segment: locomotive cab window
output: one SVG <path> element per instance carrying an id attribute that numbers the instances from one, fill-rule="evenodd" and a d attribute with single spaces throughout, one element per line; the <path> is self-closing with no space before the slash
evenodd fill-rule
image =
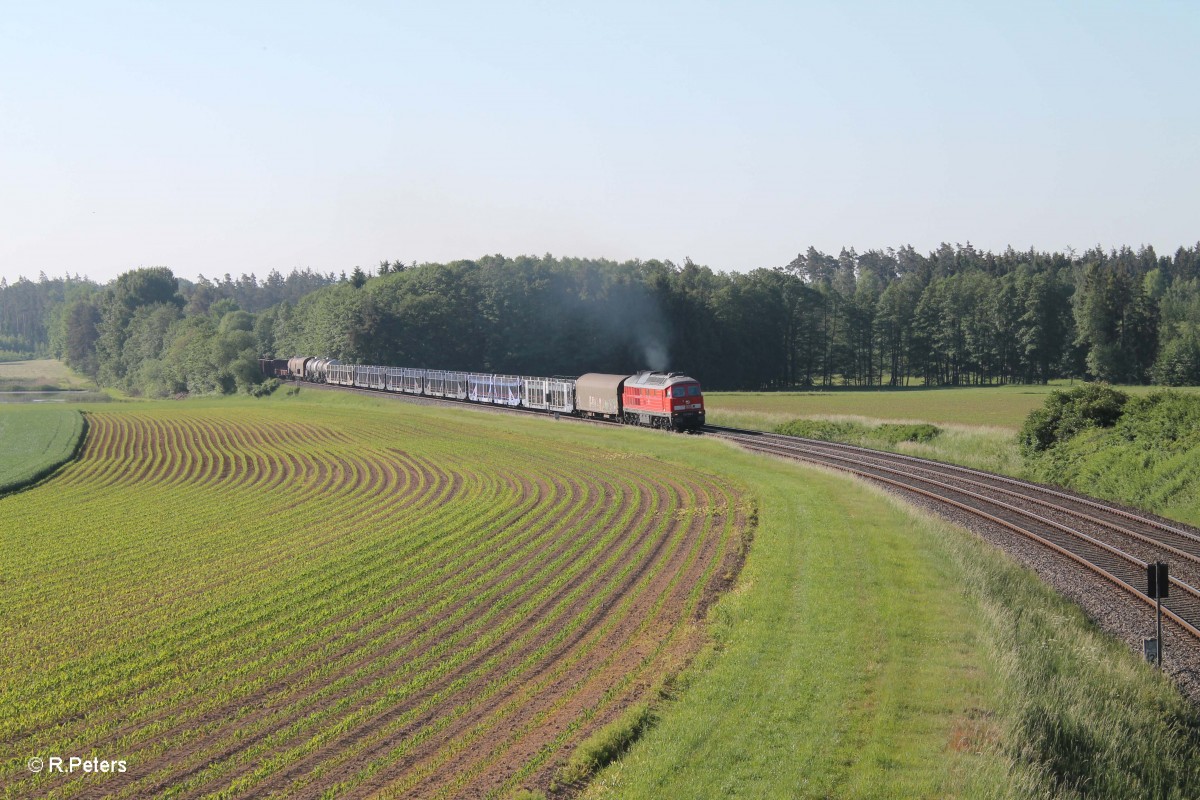
<path id="1" fill-rule="evenodd" d="M 692 384 L 687 387 L 689 396 L 700 396 L 701 392 L 699 384 Z"/>
<path id="2" fill-rule="evenodd" d="M 673 397 L 677 398 L 681 398 L 686 396 L 688 387 L 681 385 L 677 385 L 673 387 L 671 392 Z"/>

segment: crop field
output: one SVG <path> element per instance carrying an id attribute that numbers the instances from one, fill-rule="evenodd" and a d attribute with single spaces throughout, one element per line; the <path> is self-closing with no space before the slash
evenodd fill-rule
<path id="1" fill-rule="evenodd" d="M 453 412 L 392 413 L 361 406 L 271 400 L 140 404 L 88 411 L 89 434 L 81 455 L 47 483 L 0 500 L 0 642 L 0 739 L 7 747 L 0 774 L 4 797 L 461 796 L 505 796 L 523 787 L 545 787 L 581 741 L 657 692 L 689 660 L 702 638 L 698 625 L 715 596 L 737 577 L 751 524 L 743 491 L 721 478 L 625 448 L 604 448 L 563 437 L 550 449 L 503 429 L 481 438 Z M 30 772 L 25 759 L 55 755 L 124 761 L 125 770 L 106 774 Z"/>
<path id="2" fill-rule="evenodd" d="M 83 432 L 83 418 L 79 411 L 61 406 L 0 406 L 0 496 L 46 474 L 71 457 Z"/>
<path id="3" fill-rule="evenodd" d="M 734 424 L 740 419 L 742 426 L 771 427 L 799 417 L 845 417 L 897 421 L 910 421 L 1017 429 L 1029 412 L 1041 406 L 1053 386 L 1005 386 L 926 389 L 920 388 L 893 390 L 850 390 L 766 393 L 706 393 L 706 406 L 710 422 L 717 424 Z"/>
<path id="4" fill-rule="evenodd" d="M 89 385 L 88 381 L 72 372 L 60 361 L 49 359 L 32 359 L 0 363 L 0 391 L 19 389 L 55 388 L 64 389 L 79 389 Z"/>
<path id="5" fill-rule="evenodd" d="M 897 422 L 926 422 L 943 425 L 996 429 L 1015 433 L 1030 412 L 1041 407 L 1050 391 L 1080 384 L 1061 381 L 1046 385 L 1014 385 L 983 387 L 907 388 L 897 389 L 839 389 L 831 391 L 791 392 L 705 392 L 707 419 L 712 424 L 763 429 L 769 429 L 797 418 L 845 418 Z M 1145 394 L 1157 388 L 1146 386 L 1119 386 L 1122 391 L 1132 394 Z M 1182 387 L 1174 391 L 1191 392 L 1200 391 L 1198 387 Z"/>

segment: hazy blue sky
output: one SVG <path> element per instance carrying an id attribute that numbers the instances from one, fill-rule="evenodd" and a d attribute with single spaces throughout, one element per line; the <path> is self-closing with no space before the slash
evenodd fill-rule
<path id="1" fill-rule="evenodd" d="M 1147 243 L 1167 252 L 1200 239 L 1200 4 L 1192 2 L 591 3 L 416 3 L 28 2 L 0 5 L 0 275 L 76 272 L 104 280 L 132 267 L 164 265 L 189 278 L 302 267 L 335 272 L 388 259 L 440 261 L 496 253 L 684 260 L 737 270 L 783 265 L 809 244 L 828 251 L 970 241 L 981 248 L 1055 249 Z"/>

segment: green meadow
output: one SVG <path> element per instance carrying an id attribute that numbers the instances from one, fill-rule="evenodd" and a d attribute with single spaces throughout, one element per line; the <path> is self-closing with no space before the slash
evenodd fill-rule
<path id="1" fill-rule="evenodd" d="M 857 445 L 942 461 L 1062 486 L 1193 524 L 1200 524 L 1200 457 L 1196 448 L 1196 416 L 1190 405 L 1200 396 L 1200 387 L 1171 388 L 1169 394 L 1179 399 L 1152 421 L 1125 420 L 1113 430 L 1088 430 L 1039 457 L 1027 458 L 1021 454 L 1017 434 L 1029 411 L 1041 408 L 1050 392 L 1084 384 L 1059 382 L 1046 386 L 1019 386 L 884 390 L 845 390 L 805 393 L 716 393 L 705 396 L 711 424 L 766 430 Z M 1158 386 L 1114 386 L 1132 398 L 1145 399 L 1163 391 Z M 935 425 L 937 434 L 897 439 L 896 430 L 923 425 Z"/>
<path id="2" fill-rule="evenodd" d="M 84 430 L 83 418 L 79 411 L 69 407 L 60 406 L 0 405 L 0 495 L 40 479 L 68 460 L 75 451 Z"/>
<path id="3" fill-rule="evenodd" d="M 31 359 L 0 363 L 0 391 L 64 389 L 80 389 L 92 386 L 92 382 L 68 369 L 61 361 L 49 359 Z"/>
<path id="4" fill-rule="evenodd" d="M 1030 411 L 1040 407 L 1051 390 L 1079 384 L 1057 381 L 1047 385 L 1012 385 L 984 387 L 905 388 L 893 389 L 836 389 L 828 391 L 762 393 L 722 392 L 705 393 L 707 416 L 710 424 L 761 429 L 769 429 L 798 417 L 817 418 L 850 418 L 894 422 L 927 422 L 941 425 L 1017 431 Z M 1120 386 L 1122 391 L 1132 394 L 1145 394 L 1154 390 L 1151 386 Z M 1200 393 L 1200 387 L 1188 387 L 1176 391 Z"/>
<path id="5" fill-rule="evenodd" d="M 1031 477 L 1017 443 L 1016 434 L 1029 413 L 1042 406 L 1051 391 L 1080 384 L 1060 381 L 1047 385 L 1018 385 L 977 387 L 874 389 L 841 389 L 817 392 L 747 393 L 705 393 L 708 423 L 715 425 L 774 431 L 798 420 L 828 421 L 847 429 L 823 438 L 952 463 L 1019 477 Z M 928 423 L 939 427 L 939 435 L 927 441 L 891 441 L 875 432 L 883 424 Z M 1120 390 L 1132 395 L 1148 395 L 1155 387 L 1123 385 Z M 1173 390 L 1187 394 L 1200 392 L 1200 386 Z"/>
<path id="6" fill-rule="evenodd" d="M 712 424 L 766 429 L 799 417 L 856 418 L 902 422 L 915 421 L 976 427 L 1018 428 L 1026 415 L 1041 404 L 1052 387 L 1036 386 L 1004 386 L 925 389 L 834 390 L 829 391 L 763 393 L 721 392 L 705 394 L 708 421 Z"/>

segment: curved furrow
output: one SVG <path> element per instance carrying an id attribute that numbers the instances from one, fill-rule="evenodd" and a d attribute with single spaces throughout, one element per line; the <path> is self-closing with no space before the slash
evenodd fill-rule
<path id="1" fill-rule="evenodd" d="M 8 791 L 54 797 L 361 794 L 415 787 L 422 793 L 493 791 L 517 770 L 527 776 L 552 767 L 561 753 L 681 664 L 696 645 L 695 620 L 739 563 L 735 494 L 714 479 L 643 457 L 613 459 L 577 444 L 539 450 L 515 435 L 475 441 L 449 421 L 403 422 L 389 414 L 331 411 L 311 424 L 307 406 L 233 415 L 181 407 L 100 413 L 81 456 L 52 483 L 72 495 L 57 532 L 23 510 L 20 517 L 48 547 L 0 587 L 0 597 L 13 596 L 16 626 L 0 621 L 7 642 L 36 644 L 35 631 L 75 578 L 83 586 L 105 586 L 105 592 L 83 592 L 58 622 L 68 629 L 96 619 L 95 637 L 22 653 L 0 671 L 0 699 L 13 713 L 0 723 L 0 737 L 19 749 L 118 752 L 131 763 L 128 774 L 57 782 L 0 767 Z M 92 540 L 85 517 L 117 532 L 93 558 L 80 557 L 75 543 Z"/>
<path id="2" fill-rule="evenodd" d="M 354 732 L 340 739 L 332 762 L 340 764 L 350 758 L 370 760 L 377 766 L 397 757 L 395 742 L 400 741 L 405 756 L 414 745 L 426 752 L 430 738 L 488 708 L 493 696 L 503 685 L 550 660 L 551 648 L 578 631 L 585 618 L 579 618 L 579 609 L 589 596 L 588 587 L 611 580 L 628 569 L 630 554 L 654 547 L 655 539 L 648 535 L 660 497 L 657 493 L 640 510 L 606 537 L 612 544 L 601 541 L 581 553 L 571 570 L 582 575 L 578 580 L 565 580 L 561 570 L 553 568 L 540 570 L 555 577 L 554 583 L 511 613 L 511 618 L 522 622 L 517 638 L 508 640 L 493 634 L 494 646 L 439 683 L 437 693 L 405 691 L 391 703 L 383 705 Z M 528 610 L 535 601 L 537 612 Z M 603 562 L 597 559 L 600 552 L 604 552 Z M 535 617 L 540 624 L 528 624 Z M 325 763 L 326 772 L 334 763 Z"/>
<path id="3" fill-rule="evenodd" d="M 210 766 L 210 772 L 211 770 L 211 764 Z"/>
<path id="4" fill-rule="evenodd" d="M 197 639 L 201 632 L 189 627 L 178 631 L 175 641 L 187 641 L 202 645 L 205 639 Z M 102 678 L 96 677 L 95 681 L 109 690 L 115 696 L 111 698 L 95 698 L 99 700 L 112 700 L 118 698 L 131 687 L 125 687 L 110 684 Z M 81 693 L 86 689 L 90 679 L 85 675 L 74 676 L 72 685 Z M 315 597 L 297 598 L 294 593 L 304 584 L 292 584 L 293 596 L 289 597 L 289 602 L 312 602 Z M 339 537 L 340 533 L 325 531 L 322 535 L 322 541 L 315 543 L 317 548 L 327 543 L 330 539 Z M 173 640 L 157 640 L 158 649 L 169 649 Z M 212 640 L 218 643 L 224 643 L 224 637 L 214 633 Z M 34 687 L 34 693 L 43 692 L 53 687 Z M 207 625 L 208 617 L 201 617 L 200 622 Z M 377 568 L 381 568 L 388 562 L 377 562 Z M 146 652 L 140 648 L 135 652 Z M 197 586 L 197 591 L 204 588 Z M 313 588 L 314 593 L 318 590 Z"/>
<path id="5" fill-rule="evenodd" d="M 223 666 L 223 669 L 227 669 L 228 668 L 227 666 Z"/>
<path id="6" fill-rule="evenodd" d="M 471 794 L 496 783 L 497 775 L 511 772 L 510 764 L 523 764 L 534 769 L 564 746 L 580 726 L 577 720 L 590 719 L 599 726 L 609 721 L 604 708 L 638 690 L 642 675 L 651 669 L 659 655 L 670 646 L 681 627 L 692 619 L 685 599 L 704 578 L 708 565 L 693 573 L 697 553 L 711 527 L 707 519 L 694 515 L 681 516 L 673 513 L 654 552 L 625 578 L 629 585 L 605 601 L 593 613 L 603 621 L 589 630 L 588 635 L 568 644 L 569 649 L 552 660 L 555 668 L 492 702 L 492 708 L 467 735 L 456 736 L 457 748 L 439 750 L 453 757 L 424 769 L 428 785 L 412 782 L 413 776 L 386 788 L 426 796 L 440 785 L 440 795 Z M 696 493 L 708 497 L 703 485 L 670 483 L 678 510 L 703 507 Z M 561 732 L 550 748 L 534 733 L 546 727 Z M 457 776 L 452 782 L 445 782 L 444 774 Z M 646 636 L 647 632 L 657 628 L 657 636 Z M 669 623 L 662 626 L 663 616 L 670 616 Z M 675 593 L 686 584 L 681 597 Z"/>
<path id="7" fill-rule="evenodd" d="M 503 576 L 503 587 L 466 586 L 462 593 L 471 596 L 471 605 L 465 607 L 467 616 L 452 616 L 454 609 L 439 608 L 434 616 L 435 624 L 431 626 L 417 618 L 413 635 L 418 638 L 397 641 L 390 630 L 383 631 L 381 637 L 370 645 L 385 648 L 386 660 L 373 665 L 370 672 L 360 672 L 354 675 L 354 683 L 343 686 L 325 684 L 322 694 L 334 688 L 341 694 L 360 692 L 367 679 L 380 680 L 397 664 L 409 668 L 419 665 L 410 653 L 433 643 L 443 652 L 453 652 L 454 641 L 464 639 L 467 634 L 478 628 L 474 623 L 485 610 L 491 599 L 490 594 L 499 594 L 499 588 L 509 589 L 520 575 L 509 571 L 508 561 L 500 565 Z M 529 550 L 514 553 L 512 561 L 529 563 Z M 532 544 L 545 548 L 546 536 Z M 213 773 L 215 765 L 209 763 L 208 771 Z M 419 656 L 428 662 L 427 655 Z"/>

